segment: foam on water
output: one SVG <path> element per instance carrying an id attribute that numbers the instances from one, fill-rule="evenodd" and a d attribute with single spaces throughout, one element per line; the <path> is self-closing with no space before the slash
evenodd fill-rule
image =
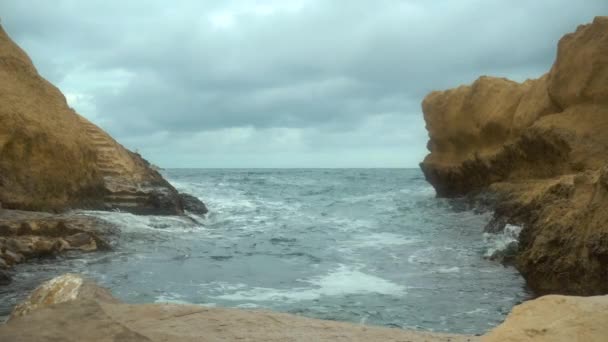
<path id="1" fill-rule="evenodd" d="M 346 245 L 355 247 L 370 248 L 382 248 L 386 246 L 391 246 L 406 245 L 415 243 L 420 241 L 419 239 L 396 234 L 392 233 L 372 233 L 370 234 L 364 234 L 357 236 L 352 240 L 347 242 Z"/>
<path id="2" fill-rule="evenodd" d="M 154 301 L 156 303 L 161 303 L 180 304 L 189 304 L 191 303 L 185 300 L 184 300 L 182 295 L 175 293 L 167 293 L 159 295 L 158 295 Z"/>
<path id="3" fill-rule="evenodd" d="M 505 254 L 513 253 L 517 248 L 519 241 L 519 236 L 522 230 L 522 226 L 507 224 L 502 232 L 494 234 L 490 233 L 484 233 L 483 237 L 488 247 L 485 253 L 485 257 L 492 258 Z"/>
<path id="4" fill-rule="evenodd" d="M 453 266 L 455 267 L 441 267 L 437 269 L 437 272 L 442 273 L 459 273 L 460 271 L 460 267 Z"/>
<path id="5" fill-rule="evenodd" d="M 147 230 L 152 230 L 157 233 L 160 229 L 164 232 L 182 233 L 193 230 L 205 230 L 204 226 L 196 223 L 187 217 L 173 216 L 156 216 L 150 215 L 144 216 L 121 212 L 89 211 L 77 211 L 77 213 L 101 218 L 119 227 L 124 232 Z M 202 219 L 200 216 L 196 218 Z"/>
<path id="6" fill-rule="evenodd" d="M 340 267 L 323 276 L 300 281 L 300 282 L 309 283 L 313 287 L 302 287 L 289 289 L 265 288 L 258 287 L 246 290 L 237 291 L 233 293 L 217 296 L 218 299 L 238 301 L 307 301 L 318 299 L 324 296 L 341 296 L 351 294 L 355 294 L 372 293 L 395 296 L 400 296 L 404 295 L 406 291 L 406 287 L 389 281 L 376 276 L 364 273 L 358 270 L 341 264 Z"/>

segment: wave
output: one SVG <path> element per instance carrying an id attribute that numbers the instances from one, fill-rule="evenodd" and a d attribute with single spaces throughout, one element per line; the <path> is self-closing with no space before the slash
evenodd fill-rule
<path id="1" fill-rule="evenodd" d="M 277 301 L 306 301 L 315 300 L 325 296 L 341 296 L 351 294 L 359 294 L 372 293 L 396 296 L 403 296 L 406 292 L 406 287 L 376 276 L 364 273 L 356 269 L 341 264 L 338 268 L 323 276 L 300 281 L 313 285 L 309 288 L 304 287 L 288 289 L 283 289 L 258 287 L 237 291 L 233 293 L 216 296 L 215 298 L 232 301 L 260 302 Z"/>
<path id="2" fill-rule="evenodd" d="M 502 232 L 494 234 L 495 233 L 484 233 L 484 242 L 488 246 L 483 256 L 492 260 L 497 260 L 501 261 L 507 258 L 514 256 L 517 251 L 519 240 L 519 236 L 522 230 L 522 226 L 507 224 Z"/>
<path id="3" fill-rule="evenodd" d="M 362 234 L 347 242 L 346 244 L 349 246 L 361 248 L 382 248 L 388 246 L 409 245 L 420 241 L 419 239 L 396 234 L 383 232 L 383 233 Z"/>

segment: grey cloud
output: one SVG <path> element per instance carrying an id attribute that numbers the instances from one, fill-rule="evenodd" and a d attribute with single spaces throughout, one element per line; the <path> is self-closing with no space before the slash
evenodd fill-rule
<path id="1" fill-rule="evenodd" d="M 291 140 L 274 141 L 282 147 L 275 156 L 293 154 L 285 163 L 296 165 L 296 159 L 313 160 L 316 152 L 321 164 L 332 153 L 359 159 L 347 161 L 343 165 L 365 164 L 366 156 L 356 151 L 381 155 L 403 150 L 402 165 L 414 166 L 425 150 L 426 136 L 418 103 L 427 92 L 470 82 L 481 74 L 499 75 L 521 80 L 543 74 L 553 62 L 557 40 L 578 25 L 608 12 L 608 3 L 603 0 L 576 2 L 561 0 L 523 1 L 490 0 L 436 1 L 408 0 L 352 1 L 181 1 L 169 4 L 163 1 L 60 1 L 56 2 L 26 0 L 0 3 L 0 12 L 6 29 L 29 53 L 42 73 L 75 99 L 74 106 L 86 116 L 91 117 L 128 145 L 137 147 L 159 160 L 183 165 L 197 154 L 188 146 L 203 145 L 215 151 L 209 158 L 225 162 L 228 157 L 220 157 L 223 152 L 247 163 L 254 155 L 273 160 L 282 160 L 265 154 L 269 143 L 289 131 Z M 171 148 L 182 151 L 180 156 L 168 152 Z"/>

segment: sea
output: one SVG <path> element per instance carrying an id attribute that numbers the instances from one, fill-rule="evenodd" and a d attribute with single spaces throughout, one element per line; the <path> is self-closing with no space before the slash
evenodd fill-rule
<path id="1" fill-rule="evenodd" d="M 189 218 L 133 215 L 128 213 L 85 211 L 81 213 L 102 218 L 117 225 L 121 231 L 112 252 L 70 253 L 17 266 L 13 283 L 0 288 L 0 317 L 8 315 L 12 307 L 43 281 L 67 272 L 81 273 L 111 290 L 115 296 L 129 303 L 188 303 L 206 306 L 274 310 L 308 317 L 390 327 L 457 333 L 482 334 L 502 322 L 512 307 L 531 296 L 522 277 L 514 268 L 489 259 L 489 255 L 504 246 L 504 237 L 482 232 L 491 217 L 491 211 L 471 205 L 468 200 L 436 198 L 434 190 L 418 169 L 167 169 L 162 173 L 178 190 L 197 196 L 206 203 L 210 211 L 206 216 Z"/>

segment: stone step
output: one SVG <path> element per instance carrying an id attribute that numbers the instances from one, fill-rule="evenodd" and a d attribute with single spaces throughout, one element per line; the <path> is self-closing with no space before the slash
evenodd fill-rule
<path id="1" fill-rule="evenodd" d="M 93 141 L 105 141 L 109 140 L 108 138 L 104 136 L 91 134 L 89 132 L 88 137 Z"/>
<path id="2" fill-rule="evenodd" d="M 108 205 L 111 209 L 130 208 L 134 208 L 139 206 L 139 204 L 138 203 L 130 202 L 104 202 L 107 207 Z"/>
<path id="3" fill-rule="evenodd" d="M 104 197 L 104 202 L 109 203 L 139 203 L 144 202 L 148 199 L 144 196 L 124 196 L 108 195 Z"/>
<path id="4" fill-rule="evenodd" d="M 120 176 L 125 174 L 125 172 L 119 171 L 121 170 L 109 169 L 105 169 L 99 168 L 100 172 L 105 176 Z"/>
<path id="5" fill-rule="evenodd" d="M 102 153 L 112 154 L 116 152 L 117 148 L 114 146 L 96 146 L 98 150 L 97 149 L 98 154 L 104 154 Z"/>
<path id="6" fill-rule="evenodd" d="M 102 163 L 106 164 L 117 165 L 116 160 L 116 158 L 97 158 L 98 163 Z"/>
<path id="7" fill-rule="evenodd" d="M 105 141 L 91 141 L 95 147 L 99 148 L 97 149 L 104 148 L 114 148 L 114 146 L 111 142 Z"/>
<path id="8" fill-rule="evenodd" d="M 98 170 L 99 169 L 105 171 L 127 171 L 127 170 L 119 165 L 113 164 L 103 164 L 97 163 Z"/>

